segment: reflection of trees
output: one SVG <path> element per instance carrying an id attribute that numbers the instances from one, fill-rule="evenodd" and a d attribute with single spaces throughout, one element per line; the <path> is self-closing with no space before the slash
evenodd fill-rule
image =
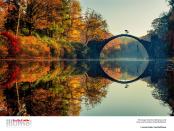
<path id="1" fill-rule="evenodd" d="M 3 90 L 0 90 L 0 108 L 1 112 L 0 110 L 0 115 L 7 115 L 8 114 L 7 111 L 7 106 L 6 99 L 3 93 L 4 93 Z"/>
<path id="2" fill-rule="evenodd" d="M 1 76 L 0 85 L 2 87 L 13 87 L 16 82 L 18 83 L 25 82 L 33 82 L 37 80 L 40 77 L 44 75 L 49 71 L 50 67 L 49 68 L 49 63 L 45 62 L 21 62 L 9 61 L 5 63 L 4 63 L 1 69 L 0 70 L 2 70 Z"/>
<path id="3" fill-rule="evenodd" d="M 8 65 L 8 70 L 4 73 L 2 74 L 5 75 L 5 79 L 2 79 L 0 82 L 1 87 L 11 87 L 16 81 L 17 83 L 17 81 L 20 76 L 20 69 L 18 65 L 14 62 L 9 62 Z M 4 76 L 1 77 L 4 78 Z"/>
<path id="4" fill-rule="evenodd" d="M 80 66 L 75 62 L 71 62 L 71 64 L 64 62 L 32 62 L 20 62 L 15 64 L 20 68 L 20 75 L 16 76 L 15 83 L 11 84 L 10 88 L 2 90 L 3 94 L 0 94 L 4 98 L 1 103 L 0 99 L 0 105 L 6 105 L 6 113 L 0 112 L 1 115 L 49 115 L 58 115 L 62 116 L 73 115 L 80 115 L 81 105 L 83 98 L 85 98 L 87 104 L 92 106 L 92 107 L 96 104 L 101 102 L 102 98 L 106 96 L 107 91 L 105 87 L 109 82 L 103 79 L 99 78 L 90 78 L 83 73 L 84 67 L 78 68 Z M 4 68 L 9 66 L 0 66 L 5 69 L 1 75 L 6 76 L 4 72 L 8 72 L 11 71 Z M 77 71 L 77 67 L 80 71 Z"/>
<path id="5" fill-rule="evenodd" d="M 172 114 L 174 117 L 174 83 L 173 85 L 174 81 L 174 70 L 169 70 L 167 73 L 167 82 L 169 89 L 169 97 L 168 102 L 172 109 L 173 110 Z"/>
<path id="6" fill-rule="evenodd" d="M 41 116 L 54 115 L 52 116 L 59 115 L 67 115 L 68 106 L 68 101 L 66 101 L 67 97 L 66 96 L 63 92 L 61 94 L 57 95 L 50 91 L 46 89 L 40 88 L 36 88 L 38 89 L 33 90 L 30 95 L 28 95 L 25 99 L 25 100 L 27 104 L 27 109 L 29 114 L 34 116 L 37 115 Z"/>
<path id="7" fill-rule="evenodd" d="M 0 107 L 3 111 L 0 111 L 0 115 L 53 115 L 68 116 L 66 115 L 75 116 L 80 115 L 81 108 L 81 104 L 84 100 L 86 105 L 93 108 L 96 105 L 100 103 L 107 93 L 107 86 L 110 82 L 108 80 L 101 78 L 92 78 L 85 74 L 86 67 L 85 62 L 82 67 L 74 61 L 70 63 L 66 62 L 53 62 L 17 62 L 10 65 L 9 61 L 5 63 L 0 62 L 0 67 L 1 83 L 9 81 L 11 78 L 15 78 L 13 82 L 8 86 L 9 88 L 0 90 Z M 153 87 L 155 87 L 152 95 L 157 99 L 161 101 L 166 105 L 168 104 L 174 111 L 174 88 L 173 84 L 174 80 L 174 74 L 172 68 L 166 72 L 166 76 L 156 77 L 159 74 L 165 74 L 160 71 L 165 69 L 160 67 L 161 63 L 157 71 L 152 71 L 151 78 L 148 82 Z M 15 72 L 16 67 L 20 69 L 18 74 L 14 77 L 12 77 L 13 72 Z"/>
<path id="8" fill-rule="evenodd" d="M 2 83 L 6 77 L 6 73 L 8 70 L 8 64 L 6 62 L 0 61 L 0 83 Z"/>
<path id="9" fill-rule="evenodd" d="M 92 107 L 97 104 L 100 103 L 101 103 L 103 97 L 105 97 L 107 93 L 107 89 L 106 87 L 109 83 L 110 82 L 104 79 L 92 78 L 86 77 L 86 83 L 85 94 L 85 98 L 86 104 L 92 106 Z"/>
<path id="10" fill-rule="evenodd" d="M 128 81 L 133 80 L 137 78 L 141 75 L 142 75 L 145 70 L 147 69 L 148 63 L 147 61 L 130 61 L 124 60 L 126 61 L 120 60 L 104 60 L 106 61 L 101 61 L 101 66 L 103 71 L 109 76 L 116 80 L 123 81 Z"/>
<path id="11" fill-rule="evenodd" d="M 119 67 L 111 68 L 113 69 L 105 67 L 103 68 L 104 72 L 105 72 L 110 76 L 113 78 L 117 80 L 121 79 L 122 75 L 124 72 L 123 73 Z"/>
<path id="12" fill-rule="evenodd" d="M 156 99 L 163 101 L 165 104 L 168 98 L 168 88 L 165 87 L 167 87 L 166 83 L 167 85 L 166 81 L 165 81 L 161 79 L 162 80 L 158 80 L 160 81 L 155 85 L 154 84 L 155 88 L 152 93 L 153 97 Z"/>
<path id="13" fill-rule="evenodd" d="M 169 63 L 166 69 L 164 67 L 164 69 L 160 67 L 160 64 L 158 68 L 158 69 L 164 71 L 162 72 L 166 72 L 165 75 L 161 75 L 159 79 L 159 77 L 157 77 L 154 82 L 154 80 L 148 80 L 148 83 L 150 83 L 150 87 L 154 87 L 154 89 L 152 93 L 152 94 L 154 98 L 160 100 L 164 105 L 168 105 L 170 106 L 172 110 L 172 114 L 170 115 L 174 115 L 174 83 L 173 85 L 174 81 L 174 71 L 171 67 L 174 65 L 170 63 L 170 65 Z M 151 77 L 154 75 L 155 76 L 157 72 L 153 72 L 152 76 Z M 160 74 L 164 74 L 161 72 L 160 70 Z"/>

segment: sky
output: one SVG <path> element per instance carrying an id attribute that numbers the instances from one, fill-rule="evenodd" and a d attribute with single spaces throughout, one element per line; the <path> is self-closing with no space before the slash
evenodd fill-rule
<path id="1" fill-rule="evenodd" d="M 169 10 L 169 8 L 168 3 L 164 0 L 80 0 L 81 2 L 83 13 L 88 8 L 94 9 L 96 12 L 100 13 L 107 22 L 109 27 L 109 31 L 114 35 L 125 33 L 125 29 L 129 31 L 131 35 L 140 36 L 138 37 L 146 35 L 148 30 L 152 29 L 152 28 L 151 24 L 154 19 L 157 18 L 163 13 Z"/>

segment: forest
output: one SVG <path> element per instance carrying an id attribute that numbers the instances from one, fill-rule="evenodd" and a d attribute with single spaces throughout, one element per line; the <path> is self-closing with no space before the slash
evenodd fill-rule
<path id="1" fill-rule="evenodd" d="M 152 25 L 153 29 L 148 31 L 147 36 L 145 37 L 150 37 L 156 35 L 160 38 L 167 47 L 167 52 L 170 58 L 172 57 L 173 59 L 174 53 L 174 0 L 165 0 L 167 1 L 170 8 L 168 12 L 163 12 L 159 17 L 159 18 L 154 19 L 152 23 Z"/>
<path id="2" fill-rule="evenodd" d="M 86 51 L 85 44 L 92 39 L 101 40 L 106 38 L 110 35 L 108 32 L 106 20 L 104 20 L 102 16 L 94 10 L 88 9 L 83 14 L 79 0 L 4 0 L 0 0 L 0 33 L 1 31 L 0 40 L 0 58 L 56 58 L 75 58 L 77 53 L 76 52 L 82 51 Z"/>

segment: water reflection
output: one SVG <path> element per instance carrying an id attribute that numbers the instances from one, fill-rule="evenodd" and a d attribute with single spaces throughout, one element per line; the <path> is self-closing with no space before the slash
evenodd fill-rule
<path id="1" fill-rule="evenodd" d="M 124 92 L 119 91 L 119 87 L 128 87 L 126 91 L 133 91 L 132 84 L 137 82 L 131 83 L 127 85 L 123 84 L 116 84 L 116 85 L 105 76 L 98 65 L 101 62 L 95 61 L 78 61 L 72 60 L 74 61 L 0 61 L 0 115 L 21 115 L 27 115 L 38 116 L 42 115 L 47 116 L 58 116 L 81 115 L 85 115 L 83 111 L 89 112 L 93 109 L 99 108 L 101 112 L 97 115 L 104 115 L 102 109 L 107 107 L 101 107 L 103 101 L 111 100 L 106 103 L 112 103 L 112 105 L 116 105 L 118 108 L 120 103 L 124 103 L 124 101 L 128 101 L 127 99 L 123 99 L 119 100 L 111 99 L 110 95 L 119 94 L 124 97 Z M 125 64 L 131 66 L 126 69 L 122 65 L 120 70 L 119 70 L 121 74 L 126 72 L 130 74 L 127 80 L 137 78 L 138 74 L 142 77 L 136 81 L 138 82 L 141 81 L 148 84 L 147 88 L 142 88 L 142 92 L 148 89 L 150 89 L 146 91 L 149 92 L 153 97 L 164 104 L 159 105 L 160 109 L 169 109 L 159 112 L 158 111 L 158 115 L 166 115 L 168 114 L 173 115 L 174 107 L 174 87 L 173 83 L 174 79 L 174 64 L 169 61 L 152 61 L 148 63 L 148 66 L 140 66 L 139 62 L 135 62 L 134 65 L 137 64 L 137 68 L 132 68 L 131 64 Z M 154 115 L 156 110 L 151 110 L 145 114 L 141 111 L 138 115 Z M 114 64 L 119 66 L 113 62 L 103 64 L 109 67 L 114 67 Z M 141 101 L 141 95 L 137 96 L 137 94 L 132 92 L 135 97 L 137 101 Z M 140 102 L 142 103 L 136 107 L 135 112 L 140 111 L 139 109 L 144 103 Z M 137 115 L 130 112 L 130 110 L 125 108 L 125 111 L 129 112 L 129 115 Z M 110 115 L 117 115 L 120 113 L 116 110 Z M 156 107 L 155 103 L 156 101 L 153 102 L 151 106 L 152 109 Z M 95 112 L 90 113 L 87 115 L 96 115 Z M 108 108 L 108 112 L 105 112 L 105 115 L 109 114 L 110 112 Z M 111 92 L 108 91 L 114 88 L 115 89 Z M 143 75 L 144 76 L 140 75 L 143 71 Z M 142 100 L 148 102 L 148 98 L 147 100 Z M 168 113 L 163 113 L 166 111 Z M 121 76 L 118 78 L 122 78 Z"/>
<path id="2" fill-rule="evenodd" d="M 149 61 L 145 61 L 141 60 L 137 61 L 136 59 L 136 61 L 120 60 L 103 60 L 99 63 L 101 63 L 101 66 L 104 72 L 109 76 L 114 79 L 118 81 L 127 82 L 135 80 L 143 74 L 147 67 L 149 63 Z"/>

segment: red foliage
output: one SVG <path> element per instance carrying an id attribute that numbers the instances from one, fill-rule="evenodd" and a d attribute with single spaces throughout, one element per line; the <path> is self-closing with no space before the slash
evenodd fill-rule
<path id="1" fill-rule="evenodd" d="M 7 32 L 4 32 L 0 33 L 0 35 L 1 35 L 5 37 L 10 41 L 7 43 L 8 45 L 9 56 L 15 57 L 13 56 L 16 56 L 19 52 L 20 54 L 21 49 L 20 46 L 20 42 L 17 36 L 16 36 L 11 33 Z"/>
<path id="2" fill-rule="evenodd" d="M 15 82 L 17 82 L 18 79 L 20 75 L 20 70 L 19 65 L 18 67 L 15 63 L 11 63 L 10 65 L 9 63 L 9 69 L 7 74 L 8 74 L 6 79 L 8 79 L 6 81 L 0 84 L 1 87 L 5 88 L 9 88 L 13 86 Z"/>

